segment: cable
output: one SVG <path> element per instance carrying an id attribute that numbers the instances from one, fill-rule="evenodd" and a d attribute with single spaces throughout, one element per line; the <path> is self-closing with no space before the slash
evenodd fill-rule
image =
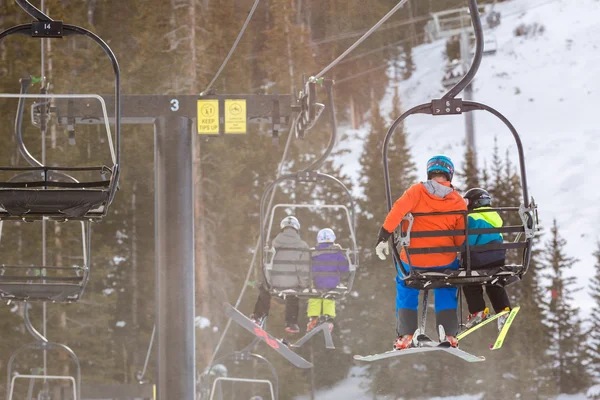
<path id="1" fill-rule="evenodd" d="M 389 48 L 393 48 L 402 44 L 408 41 L 413 38 L 418 38 L 418 36 L 416 35 L 405 39 L 385 45 L 357 55 L 346 59 L 338 63 L 338 65 L 344 64 L 364 57 L 378 52 Z"/>
<path id="2" fill-rule="evenodd" d="M 372 27 L 352 45 L 343 53 L 314 77 L 316 79 L 320 78 L 332 68 L 336 65 L 352 51 L 365 40 L 386 21 L 400 8 L 409 0 L 402 0 L 391 10 L 378 22 Z"/>
<path id="3" fill-rule="evenodd" d="M 384 68 L 390 66 L 390 61 L 386 61 L 385 63 L 377 67 L 364 71 L 345 77 L 336 80 L 336 85 L 356 78 L 367 74 Z M 435 45 L 428 49 L 428 52 L 438 48 L 442 47 L 445 43 L 441 43 Z M 418 51 L 418 50 L 414 52 L 413 51 L 412 56 L 418 55 L 424 53 L 428 53 L 424 51 Z"/>
<path id="4" fill-rule="evenodd" d="M 369 30 L 361 30 L 359 31 L 354 31 L 343 33 L 328 37 L 312 41 L 312 45 L 316 45 L 317 46 L 350 38 L 362 35 Z M 379 31 L 381 31 L 396 28 L 403 26 L 425 21 L 426 21 L 432 18 L 428 15 L 420 17 L 414 18 L 405 21 L 393 23 L 380 27 Z"/>
<path id="5" fill-rule="evenodd" d="M 260 1 L 261 0 L 255 0 L 254 4 L 247 17 L 234 43 L 222 64 L 213 78 L 208 85 L 204 91 L 199 94 L 201 95 L 207 94 L 210 89 L 219 76 L 222 71 L 225 67 L 240 41 Z"/>
<path id="6" fill-rule="evenodd" d="M 377 67 L 367 70 L 361 72 L 338 80 L 336 80 L 336 85 L 338 85 L 344 82 L 355 79 L 356 78 L 370 73 L 379 70 L 383 69 L 389 66 L 389 62 L 386 62 L 386 63 Z"/>
<path id="7" fill-rule="evenodd" d="M 259 236 L 245 280 L 240 293 L 234 307 L 237 309 L 240 304 L 244 294 L 253 269 L 255 264 L 260 244 L 260 236 Z M 293 119 L 293 121 L 290 127 L 287 140 L 281 160 L 279 164 L 276 179 L 282 175 L 283 169 L 292 139 L 294 137 L 293 133 L 299 116 Z M 208 364 L 209 366 L 212 365 L 231 324 L 231 319 L 229 317 L 226 325 Z M 271 209 L 276 190 L 273 190 L 268 205 L 268 209 Z M 260 230 L 265 229 L 261 225 Z"/>
<path id="8" fill-rule="evenodd" d="M 136 373 L 136 378 L 141 384 L 142 382 L 146 372 L 149 361 L 151 354 L 152 349 L 156 330 L 156 323 L 153 328 L 149 345 L 144 364 L 142 371 L 138 371 L 138 373 Z"/>

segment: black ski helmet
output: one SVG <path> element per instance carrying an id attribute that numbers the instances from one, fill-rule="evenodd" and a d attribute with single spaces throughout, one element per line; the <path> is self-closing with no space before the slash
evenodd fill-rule
<path id="1" fill-rule="evenodd" d="M 463 197 L 467 202 L 467 206 L 468 210 L 472 210 L 478 208 L 486 206 L 491 206 L 491 197 L 488 191 L 480 188 L 472 188 L 465 193 Z"/>

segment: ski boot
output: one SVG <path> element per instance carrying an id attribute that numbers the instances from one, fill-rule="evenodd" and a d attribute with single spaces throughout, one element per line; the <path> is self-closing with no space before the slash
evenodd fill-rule
<path id="1" fill-rule="evenodd" d="M 394 351 L 395 350 L 401 350 L 413 347 L 413 335 L 411 334 L 406 334 L 408 335 L 399 336 L 396 340 L 393 346 Z"/>
<path id="2" fill-rule="evenodd" d="M 257 317 L 254 313 L 250 315 L 249 318 L 253 323 L 262 328 L 264 326 L 264 322 L 266 317 L 266 315 L 258 316 Z"/>
<path id="3" fill-rule="evenodd" d="M 300 330 L 298 325 L 294 323 L 286 323 L 286 327 L 285 330 L 286 332 L 294 334 L 299 333 Z"/>
<path id="4" fill-rule="evenodd" d="M 334 325 L 333 320 L 334 322 L 334 318 L 328 315 L 323 315 L 320 319 L 320 323 L 328 323 L 328 327 L 330 331 L 330 333 L 333 329 Z"/>
<path id="5" fill-rule="evenodd" d="M 471 314 L 468 315 L 466 324 L 465 325 L 465 329 L 469 329 L 482 322 L 489 317 L 489 310 L 490 309 L 486 308 L 482 311 L 481 311 Z"/>
<path id="6" fill-rule="evenodd" d="M 447 344 L 451 347 L 458 348 L 458 340 L 455 336 L 446 334 L 444 327 L 440 324 L 438 328 L 439 338 L 440 344 Z"/>
<path id="7" fill-rule="evenodd" d="M 501 331 L 508 318 L 509 314 L 509 313 L 507 313 L 499 317 L 498 318 L 497 320 L 498 330 Z M 502 311 L 509 311 L 510 313 L 510 308 L 508 307 L 507 307 Z"/>
<path id="8" fill-rule="evenodd" d="M 306 330 L 307 333 L 313 330 L 319 323 L 319 317 L 310 317 L 309 321 L 307 325 Z"/>

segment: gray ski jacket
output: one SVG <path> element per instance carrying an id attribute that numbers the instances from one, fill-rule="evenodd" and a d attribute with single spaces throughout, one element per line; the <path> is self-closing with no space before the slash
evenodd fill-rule
<path id="1" fill-rule="evenodd" d="M 293 272 L 296 274 L 282 275 L 274 274 L 270 277 L 272 286 L 277 289 L 283 289 L 306 288 L 310 286 L 310 278 L 311 259 L 308 244 L 302 240 L 297 232 L 291 228 L 287 228 L 275 237 L 272 244 L 276 251 L 273 261 L 273 272 Z"/>

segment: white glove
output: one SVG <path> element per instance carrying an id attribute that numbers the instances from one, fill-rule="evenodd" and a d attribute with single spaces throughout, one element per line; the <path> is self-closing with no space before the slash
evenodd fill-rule
<path id="1" fill-rule="evenodd" d="M 379 243 L 378 243 L 375 250 L 377 255 L 381 260 L 385 260 L 386 259 L 386 255 L 389 255 L 389 247 L 387 241 L 383 241 Z"/>

